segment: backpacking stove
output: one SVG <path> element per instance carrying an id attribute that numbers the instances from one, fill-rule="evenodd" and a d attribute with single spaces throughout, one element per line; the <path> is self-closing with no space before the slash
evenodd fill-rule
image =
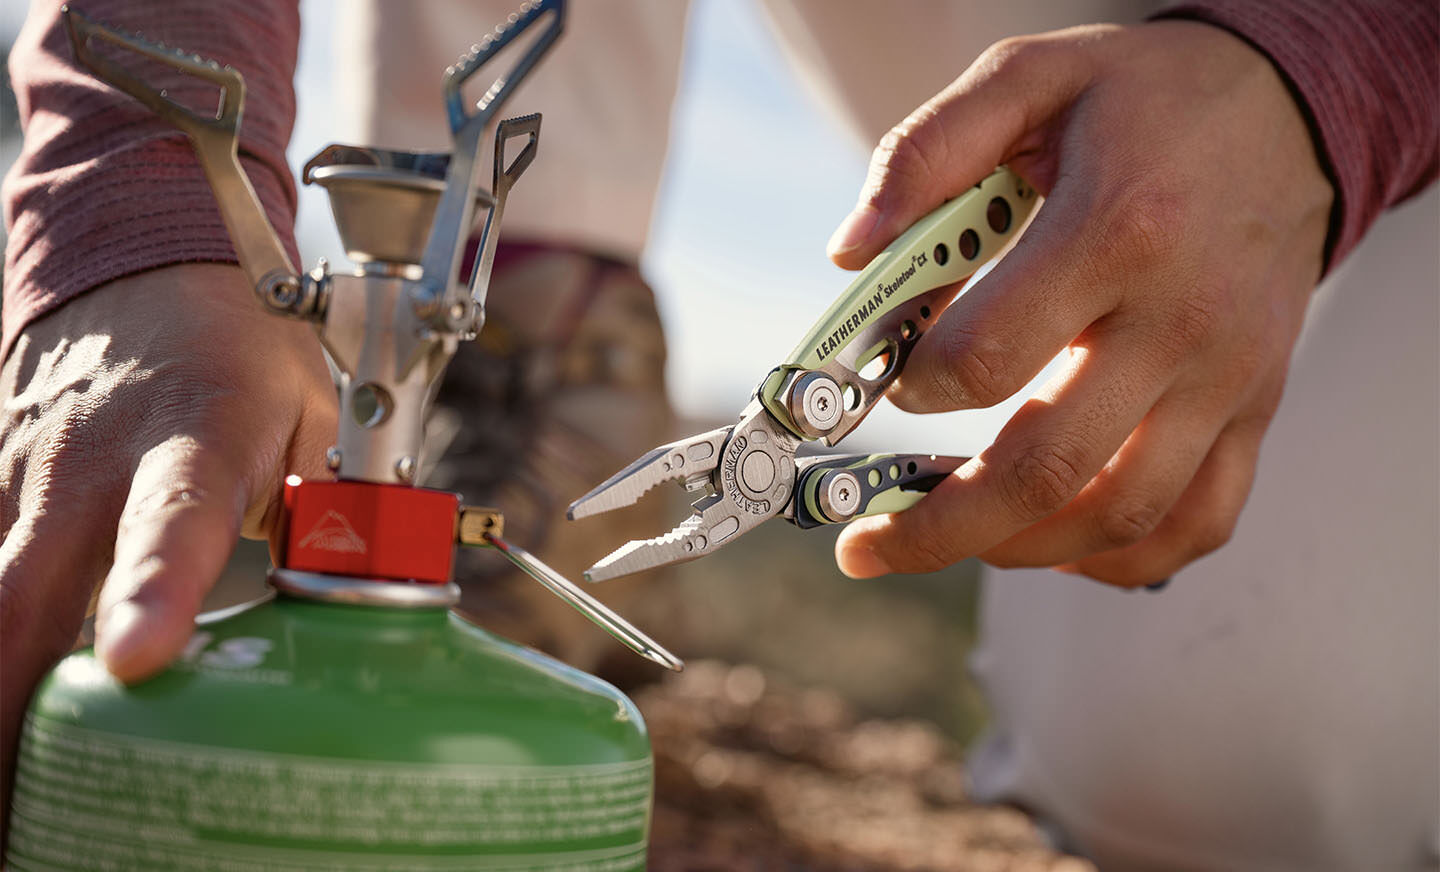
<path id="1" fill-rule="evenodd" d="M 286 254 L 238 160 L 238 141 L 245 87 L 237 70 L 109 29 L 67 7 L 65 18 L 76 57 L 102 79 L 132 96 L 190 137 L 241 263 L 262 305 L 275 314 L 310 322 L 338 371 L 340 432 L 326 459 L 336 481 L 286 479 L 287 532 L 281 563 L 269 576 L 280 591 L 323 601 L 425 607 L 458 603 L 460 589 L 451 579 L 455 544 L 492 548 L 640 655 L 673 670 L 682 669 L 682 661 L 524 549 L 503 540 L 503 517 L 497 509 L 462 507 L 456 494 L 417 487 L 426 406 L 459 342 L 473 339 L 484 325 L 486 294 L 507 196 L 537 154 L 541 117 L 537 114 L 500 120 L 494 135 L 490 191 L 481 188 L 481 153 L 489 123 L 563 31 L 564 0 L 529 2 L 444 72 L 443 94 L 453 145 L 449 154 L 330 144 L 306 163 L 302 181 L 325 187 L 347 255 L 361 266 L 356 273 L 333 273 L 323 260 L 309 273 L 300 273 Z M 96 43 L 167 65 L 221 88 L 220 104 L 213 118 L 197 114 L 141 80 Z M 522 34 L 533 31 L 533 39 L 470 109 L 461 89 L 486 64 Z M 471 273 L 462 275 L 466 243 L 481 211 L 485 219 Z M 520 142 L 519 152 L 506 159 L 510 145 Z"/>

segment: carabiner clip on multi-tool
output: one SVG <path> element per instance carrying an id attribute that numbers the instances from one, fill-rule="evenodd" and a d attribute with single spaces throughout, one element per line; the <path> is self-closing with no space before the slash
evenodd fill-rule
<path id="1" fill-rule="evenodd" d="M 833 447 L 861 422 L 901 373 L 915 344 L 978 268 L 999 253 L 1025 223 L 1038 201 L 1035 190 L 1003 166 L 971 189 L 921 219 L 872 260 L 788 356 L 761 381 L 737 423 L 655 448 L 570 505 L 568 515 L 573 520 L 630 505 L 662 482 L 675 481 L 704 494 L 693 505 L 693 514 L 664 536 L 625 544 L 586 571 L 586 580 L 601 581 L 656 567 L 700 558 L 733 541 L 771 517 L 780 516 L 801 528 L 847 522 L 857 517 L 902 511 L 915 503 L 967 459 L 919 454 L 829 455 L 796 456 L 804 441 Z"/>
<path id="2" fill-rule="evenodd" d="M 503 519 L 497 510 L 462 507 L 456 494 L 416 487 L 427 401 L 459 341 L 473 339 L 483 325 L 485 299 L 507 194 L 536 156 L 541 117 L 537 114 L 497 122 L 490 191 L 480 188 L 483 137 L 501 107 L 563 32 L 564 0 L 530 2 L 445 71 L 443 93 L 453 144 L 450 153 L 402 151 L 342 145 L 329 145 L 305 164 L 303 180 L 326 188 L 345 250 L 361 269 L 353 274 L 331 273 L 323 261 L 311 273 L 299 274 L 284 250 L 238 160 L 238 134 L 244 97 L 243 79 L 235 69 L 98 25 L 70 8 L 64 13 L 75 56 L 103 80 L 134 97 L 189 136 L 210 184 L 237 255 L 262 304 L 272 313 L 310 321 L 339 373 L 340 419 L 337 443 L 326 455 L 336 481 L 288 479 L 285 486 L 288 533 L 281 564 L 269 578 L 279 590 L 331 601 L 423 606 L 454 605 L 460 592 L 451 579 L 455 544 L 492 548 L 641 655 L 674 670 L 680 660 L 538 559 L 502 538 Z M 114 58 L 127 54 L 156 61 L 222 89 L 215 115 L 199 115 L 143 81 Z M 461 86 L 527 30 L 532 39 L 470 110 Z M 486 215 L 474 268 L 462 276 L 465 246 L 482 208 Z M 507 145 L 525 139 L 515 157 L 507 159 Z"/>

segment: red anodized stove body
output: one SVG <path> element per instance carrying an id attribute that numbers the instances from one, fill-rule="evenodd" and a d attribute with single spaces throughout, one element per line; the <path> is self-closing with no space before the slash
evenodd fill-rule
<path id="1" fill-rule="evenodd" d="M 363 578 L 416 581 L 443 584 L 451 580 L 459 497 L 453 493 L 403 486 L 354 481 L 307 481 L 291 475 L 285 481 L 284 502 L 288 517 L 283 562 L 286 569 Z"/>

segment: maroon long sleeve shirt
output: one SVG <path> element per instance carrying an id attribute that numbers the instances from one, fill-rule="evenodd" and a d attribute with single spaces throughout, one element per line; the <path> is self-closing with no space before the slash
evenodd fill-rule
<path id="1" fill-rule="evenodd" d="M 182 262 L 238 262 L 212 193 L 185 136 L 134 99 L 100 82 L 76 63 L 60 16 L 61 0 L 36 0 L 12 52 L 9 65 L 25 136 L 23 150 L 4 182 L 4 215 L 9 236 L 6 257 L 0 361 L 7 356 L 19 332 L 31 321 L 80 293 L 131 273 Z M 244 71 L 247 94 L 241 128 L 240 161 L 297 264 L 292 238 L 297 190 L 284 156 L 296 113 L 293 86 L 300 22 L 295 0 L 166 0 L 162 15 L 153 5 L 132 0 L 85 0 L 85 12 L 91 19 L 177 46 Z M 213 113 L 218 89 L 159 64 L 136 65 L 133 58 L 114 53 L 128 67 L 142 71 L 148 82 L 187 107 Z M 164 22 L 164 32 L 154 30 L 156 20 Z"/>
<path id="2" fill-rule="evenodd" d="M 37 0 L 9 62 L 26 137 L 23 152 L 4 183 L 4 210 L 10 237 L 7 249 L 0 361 L 8 354 L 18 333 L 34 319 L 87 289 L 138 271 L 186 261 L 235 262 L 235 255 L 207 184 L 184 138 L 135 101 L 102 84 L 76 66 L 60 20 L 60 0 Z M 1440 6 L 1433 0 L 1205 0 L 1181 4 L 1164 14 L 1204 21 L 1236 33 L 1269 57 L 1285 77 L 1310 124 L 1320 158 L 1337 194 L 1326 261 L 1333 264 L 1353 248 L 1381 211 L 1423 188 L 1435 178 L 1440 150 Z M 300 21 L 294 0 L 177 0 L 157 16 L 135 0 L 86 0 L 90 17 L 124 29 L 146 31 L 142 23 L 163 19 L 165 32 L 147 34 L 245 71 L 248 94 L 241 141 L 242 160 L 281 238 L 292 248 L 296 190 L 283 153 L 294 121 L 293 79 Z M 177 73 L 168 76 L 157 66 L 146 70 L 153 83 L 188 105 L 213 107 L 214 93 Z"/>

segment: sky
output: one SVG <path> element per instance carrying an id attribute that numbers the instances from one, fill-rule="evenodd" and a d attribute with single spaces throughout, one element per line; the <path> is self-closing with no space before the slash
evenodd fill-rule
<path id="1" fill-rule="evenodd" d="M 673 123 L 670 156 L 642 269 L 656 291 L 669 343 L 668 383 L 677 410 L 685 417 L 710 421 L 735 417 L 757 384 L 849 283 L 849 275 L 829 263 L 823 250 L 829 235 L 855 202 L 871 145 L 858 141 L 810 100 L 790 68 L 752 0 L 695 0 L 691 8 L 683 76 Z M 993 410 L 921 416 L 906 415 L 883 402 L 846 442 L 846 448 L 964 454 L 981 451 L 1018 404 L 1018 398 Z M 304 26 L 297 78 L 298 121 L 288 154 L 293 170 L 332 139 L 333 119 L 328 87 L 334 72 L 330 25 L 340 0 L 301 0 Z M 339 265 L 346 262 L 321 189 L 302 185 L 298 229 L 301 252 L 307 266 L 322 256 Z M 23 3 L 0 0 L 0 39 L 13 40 Z M 755 130 L 754 136 L 732 136 L 735 129 Z"/>

